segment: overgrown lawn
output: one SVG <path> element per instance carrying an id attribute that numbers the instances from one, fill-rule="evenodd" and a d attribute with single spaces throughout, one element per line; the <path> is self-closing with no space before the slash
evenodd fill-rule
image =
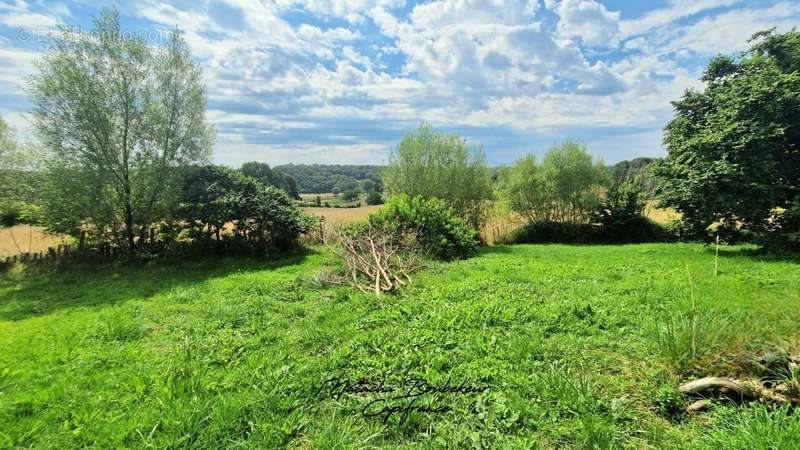
<path id="1" fill-rule="evenodd" d="M 377 299 L 343 288 L 324 288 L 314 283 L 314 273 L 330 260 L 327 254 L 315 251 L 274 262 L 232 260 L 138 267 L 123 265 L 64 269 L 52 272 L 5 274 L 0 281 L 0 447 L 309 448 L 499 448 L 647 448 L 797 448 L 800 414 L 756 404 L 739 408 L 718 402 L 707 415 L 685 416 L 677 387 L 682 380 L 705 375 L 743 376 L 748 359 L 768 352 L 800 350 L 800 263 L 767 259 L 745 248 L 725 248 L 720 257 L 720 275 L 714 276 L 714 250 L 701 245 L 657 244 L 622 246 L 497 246 L 468 261 L 437 265 L 416 277 L 414 286 L 400 294 Z M 395 386 L 417 378 L 433 385 L 489 386 L 482 393 L 428 393 L 415 398 L 413 404 L 448 410 L 432 413 L 383 411 L 375 405 L 407 405 L 409 399 L 371 403 L 391 394 L 336 394 L 329 379 Z"/>

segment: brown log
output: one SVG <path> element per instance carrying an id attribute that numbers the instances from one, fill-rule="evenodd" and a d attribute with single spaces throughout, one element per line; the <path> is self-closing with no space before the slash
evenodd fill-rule
<path id="1" fill-rule="evenodd" d="M 728 378 L 716 377 L 706 377 L 683 384 L 679 387 L 679 391 L 686 395 L 691 394 L 702 394 L 711 391 L 720 392 L 724 394 L 737 394 L 741 399 L 748 398 L 752 399 L 759 398 L 776 403 L 798 403 L 798 399 L 791 399 L 773 390 L 764 387 L 760 382 L 753 380 L 746 380 L 740 381 Z"/>

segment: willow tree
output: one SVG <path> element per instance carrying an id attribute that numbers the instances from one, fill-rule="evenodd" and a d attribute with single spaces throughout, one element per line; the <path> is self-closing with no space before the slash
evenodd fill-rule
<path id="1" fill-rule="evenodd" d="M 445 134 L 423 123 L 417 131 L 407 133 L 390 155 L 388 167 L 384 176 L 385 185 L 390 194 L 405 194 L 411 197 L 436 198 L 443 200 L 463 219 L 474 228 L 480 230 L 485 222 L 485 204 L 493 195 L 490 172 L 486 164 L 484 153 L 480 147 L 470 146 L 460 136 Z"/>
<path id="2" fill-rule="evenodd" d="M 110 240 L 133 251 L 146 237 L 146 230 L 155 222 L 169 216 L 176 205 L 180 184 L 181 167 L 207 162 L 215 135 L 205 119 L 206 100 L 201 70 L 178 31 L 173 32 L 162 42 L 153 46 L 122 31 L 117 11 L 104 11 L 95 19 L 93 32 L 83 34 L 64 31 L 52 41 L 49 51 L 38 64 L 40 71 L 31 81 L 31 92 L 35 103 L 34 126 L 49 155 L 47 163 L 49 174 L 44 197 L 45 221 L 53 231 L 77 233 L 80 228 L 91 230 L 97 238 Z"/>

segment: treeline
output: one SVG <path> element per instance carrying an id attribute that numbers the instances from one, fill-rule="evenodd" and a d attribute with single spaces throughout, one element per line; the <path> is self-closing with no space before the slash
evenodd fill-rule
<path id="1" fill-rule="evenodd" d="M 295 180 L 299 193 L 339 193 L 350 190 L 364 180 L 371 180 L 379 184 L 381 183 L 381 173 L 385 166 L 367 165 L 331 165 L 309 164 L 287 164 L 274 167 L 274 171 L 289 176 Z"/>

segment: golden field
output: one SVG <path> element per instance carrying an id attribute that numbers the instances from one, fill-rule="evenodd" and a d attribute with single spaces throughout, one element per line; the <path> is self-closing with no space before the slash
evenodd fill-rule
<path id="1" fill-rule="evenodd" d="M 42 227 L 23 225 L 17 225 L 12 227 L 0 229 L 0 258 L 27 252 L 40 252 L 66 242 L 67 238 L 57 235 L 47 234 Z M 306 207 L 301 209 L 309 215 L 324 218 L 328 224 L 343 224 L 356 222 L 365 219 L 368 215 L 381 209 L 385 205 L 373 205 L 356 208 L 340 208 Z M 491 245 L 506 242 L 517 228 L 521 225 L 521 221 L 510 214 L 499 214 L 490 218 L 481 234 L 485 242 Z M 658 223 L 664 224 L 679 218 L 679 214 L 673 210 L 656 208 L 652 202 L 646 209 L 646 216 Z"/>
<path id="2" fill-rule="evenodd" d="M 10 256 L 21 253 L 36 252 L 44 251 L 51 247 L 55 247 L 66 242 L 67 238 L 62 236 L 49 234 L 45 232 L 43 228 L 37 226 L 21 225 L 17 225 L 9 228 L 0 228 L 0 258 L 4 258 Z"/>

